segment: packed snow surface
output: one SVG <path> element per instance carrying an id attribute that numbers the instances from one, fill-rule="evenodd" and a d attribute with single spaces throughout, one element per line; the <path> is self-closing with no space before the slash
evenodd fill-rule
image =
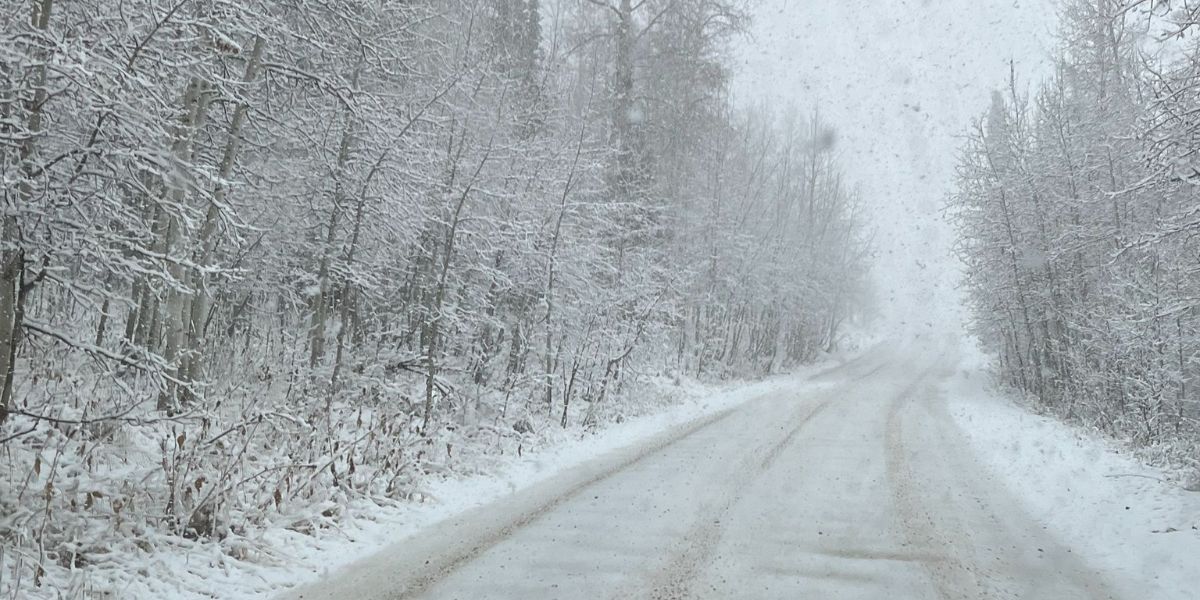
<path id="1" fill-rule="evenodd" d="M 752 399 L 728 404 L 575 466 L 484 506 L 458 513 L 314 584 L 292 590 L 285 598 L 773 598 L 1187 598 L 1197 570 L 1196 498 L 1148 477 L 1106 477 L 1130 472 L 1153 476 L 1096 441 L 1022 412 L 977 383 L 986 379 L 979 371 L 962 374 L 957 353 L 939 346 L 884 345 L 856 360 L 806 380 L 777 381 Z"/>

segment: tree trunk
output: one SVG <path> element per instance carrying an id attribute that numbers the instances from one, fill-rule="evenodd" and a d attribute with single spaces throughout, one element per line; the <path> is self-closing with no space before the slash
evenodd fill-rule
<path id="1" fill-rule="evenodd" d="M 187 292 L 181 288 L 189 282 L 188 272 L 179 260 L 174 260 L 168 269 L 175 286 L 168 294 L 165 310 L 161 318 L 166 329 L 163 356 L 167 364 L 175 367 L 171 377 L 158 400 L 158 410 L 169 411 L 177 409 L 182 395 L 188 394 L 185 381 L 179 377 L 186 372 L 185 358 L 182 354 L 188 314 L 186 310 Z M 188 112 L 179 129 L 179 137 L 174 145 L 176 166 L 181 170 L 191 161 L 194 151 L 196 133 L 204 122 L 209 102 L 208 84 L 193 78 L 184 96 L 184 105 Z M 183 247 L 182 224 L 178 218 L 168 215 L 160 208 L 166 226 L 162 243 L 164 257 L 170 255 L 172 248 Z M 165 188 L 171 197 L 170 204 L 181 205 L 187 193 L 188 182 L 184 181 L 172 181 Z"/>
<path id="2" fill-rule="evenodd" d="M 0 238 L 7 249 L 0 257 L 0 371 L 3 381 L 0 385 L 0 425 L 7 419 L 11 402 L 17 350 L 22 328 L 22 301 L 24 297 L 25 273 L 25 260 L 17 215 L 8 213 L 0 226 Z M 42 110 L 47 99 L 46 84 L 46 69 L 43 65 L 38 67 L 36 93 L 27 108 L 27 136 L 21 145 L 18 155 L 23 177 L 18 187 L 16 211 L 23 209 L 33 198 L 31 159 L 35 151 L 35 140 L 42 127 Z M 40 5 L 35 3 L 30 25 L 39 30 L 47 31 L 54 0 L 42 0 Z"/>
<path id="3" fill-rule="evenodd" d="M 347 107 L 346 114 L 346 124 L 340 143 L 334 172 L 335 188 L 325 243 L 318 267 L 318 291 L 315 298 L 310 323 L 310 351 L 309 365 L 312 369 L 318 365 L 324 353 L 329 296 L 331 292 L 330 275 L 333 247 L 340 218 L 341 206 L 344 199 L 344 176 L 354 135 L 355 125 L 353 112 Z M 361 62 L 356 68 L 351 81 L 351 88 L 356 90 L 361 68 Z"/>
<path id="4" fill-rule="evenodd" d="M 193 269 L 190 286 L 193 295 L 186 300 L 186 343 L 187 353 L 184 357 L 185 364 L 180 376 L 181 380 L 189 383 L 198 381 L 203 362 L 202 345 L 204 334 L 204 323 L 209 307 L 206 279 L 203 269 L 211 262 L 216 244 L 215 234 L 220 211 L 226 202 L 227 190 L 226 182 L 231 175 L 240 145 L 242 131 L 248 110 L 248 103 L 242 102 L 236 106 L 229 128 L 227 141 L 218 170 L 218 181 L 213 192 L 199 236 L 200 249 L 193 261 L 197 267 Z M 262 37 L 256 36 L 251 56 L 246 65 L 243 82 L 248 85 L 256 78 L 265 43 Z"/>
<path id="5" fill-rule="evenodd" d="M 449 220 L 449 227 L 444 244 L 441 269 L 435 293 L 428 330 L 427 349 L 425 358 L 426 366 L 426 380 L 425 399 L 422 434 L 427 436 L 432 418 L 434 389 L 439 366 L 437 359 L 438 340 L 440 333 L 442 307 L 445 299 L 445 291 L 456 237 L 462 218 L 462 211 L 471 192 L 490 155 L 490 144 L 471 179 L 466 185 L 459 197 Z"/>

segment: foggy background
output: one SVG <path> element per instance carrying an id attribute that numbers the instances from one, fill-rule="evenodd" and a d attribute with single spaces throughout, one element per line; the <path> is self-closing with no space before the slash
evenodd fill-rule
<path id="1" fill-rule="evenodd" d="M 874 278 L 881 317 L 889 330 L 909 334 L 936 327 L 957 328 L 961 320 L 955 285 L 959 264 L 951 256 L 953 233 L 940 214 L 954 183 L 954 167 L 962 135 L 987 107 L 991 91 L 1007 84 L 1010 58 L 1015 64 L 1019 88 L 1026 90 L 1050 73 L 1057 14 L 1053 0 L 920 0 L 850 0 L 815 2 L 791 0 L 764 0 L 753 7 L 752 36 L 739 42 L 733 88 L 739 103 L 752 106 L 763 101 L 774 107 L 791 105 L 804 115 L 818 109 L 824 121 L 837 129 L 837 152 L 851 185 L 858 187 L 877 229 Z"/>

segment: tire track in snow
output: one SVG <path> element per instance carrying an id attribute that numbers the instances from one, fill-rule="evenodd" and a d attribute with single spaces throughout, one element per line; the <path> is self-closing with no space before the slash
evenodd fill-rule
<path id="1" fill-rule="evenodd" d="M 698 433 L 727 419 L 737 411 L 773 393 L 768 392 L 763 395 L 688 424 L 639 450 L 636 454 L 607 467 L 593 476 L 571 486 L 567 490 L 532 509 L 521 513 L 503 525 L 470 542 L 463 548 L 432 558 L 424 565 L 423 572 L 408 579 L 394 598 L 401 600 L 418 597 L 433 585 L 451 575 L 463 565 L 473 560 L 545 514 L 579 495 L 584 489 L 611 477 L 678 442 Z M 810 377 L 810 381 L 831 374 L 860 367 L 872 357 L 863 355 L 846 363 Z M 779 448 L 766 451 L 771 460 L 777 457 L 782 448 L 794 438 L 795 429 L 784 440 Z M 697 546 L 710 549 L 718 537 Z M 730 499 L 719 512 L 727 511 L 734 500 Z M 797 427 L 816 414 L 814 409 Z M 884 367 L 884 363 L 872 369 L 873 373 Z M 765 469 L 769 462 L 764 460 L 760 468 Z"/>
<path id="2" fill-rule="evenodd" d="M 503 541 L 547 513 L 580 494 L 584 489 L 615 475 L 673 444 L 720 422 L 732 415 L 741 406 L 734 406 L 689 424 L 676 432 L 645 447 L 635 454 L 608 467 L 593 476 L 571 486 L 564 492 L 529 511 L 523 513 L 483 537 L 471 542 L 467 548 L 430 559 L 425 566 L 425 572 L 410 579 L 395 599 L 402 600 L 418 597 L 432 585 L 454 573 L 457 569 Z"/>
<path id="3" fill-rule="evenodd" d="M 433 530 L 397 542 L 396 552 L 383 551 L 360 561 L 339 575 L 325 578 L 285 593 L 283 598 L 311 600 L 342 598 L 355 595 L 365 598 L 386 598 L 394 600 L 422 597 L 443 580 L 544 516 L 577 497 L 589 487 L 615 476 L 675 444 L 727 420 L 740 411 L 748 409 L 780 391 L 769 390 L 744 402 L 655 435 L 636 445 L 614 450 L 592 461 L 553 476 L 503 500 L 452 517 L 434 526 Z M 865 367 L 875 368 L 881 354 L 877 348 L 836 367 L 806 378 L 812 381 L 823 375 L 846 372 L 848 377 Z"/>
<path id="4" fill-rule="evenodd" d="M 824 370 L 809 377 L 809 381 L 819 381 L 825 379 L 830 379 L 833 375 L 859 368 L 864 365 L 870 365 L 877 362 L 874 367 L 869 368 L 865 373 L 850 375 L 849 382 L 857 382 L 872 376 L 888 366 L 890 361 L 886 360 L 888 349 L 883 344 L 879 344 L 850 361 Z M 835 381 L 842 382 L 846 380 L 834 378 Z"/>
<path id="5" fill-rule="evenodd" d="M 799 410 L 782 438 L 763 449 L 749 452 L 735 471 L 739 475 L 726 486 L 722 501 L 714 508 L 703 512 L 683 539 L 683 544 L 660 574 L 653 579 L 655 583 L 648 596 L 653 600 L 678 600 L 692 596 L 691 584 L 698 572 L 709 563 L 723 531 L 722 523 L 730 510 L 740 498 L 740 492 L 767 471 L 810 421 L 826 409 L 833 399 L 825 398 L 807 411 Z M 881 345 L 848 362 L 813 375 L 809 380 L 817 381 L 847 372 L 848 377 L 838 381 L 850 384 L 860 382 L 878 373 L 890 364 L 886 357 L 886 349 Z M 763 456 L 756 465 L 754 459 L 758 456 Z"/>
<path id="6" fill-rule="evenodd" d="M 933 369 L 929 368 L 918 375 L 914 381 L 891 400 L 887 411 L 885 434 L 885 462 L 890 491 L 900 516 L 900 523 L 904 536 L 910 544 L 919 547 L 945 547 L 949 545 L 947 540 L 942 539 L 932 522 L 922 517 L 918 504 L 920 495 L 911 489 L 912 477 L 906 458 L 902 435 L 901 410 L 905 407 Z M 981 597 L 977 594 L 966 593 L 969 588 L 978 591 L 977 582 L 967 569 L 952 552 L 945 552 L 935 560 L 921 562 L 928 573 L 938 595 L 942 600 Z"/>
<path id="7" fill-rule="evenodd" d="M 892 400 L 888 410 L 885 434 L 885 457 L 890 490 L 899 513 L 902 532 L 912 547 L 942 547 L 945 551 L 935 560 L 922 561 L 941 599 L 996 598 L 1020 599 L 1025 597 L 1111 599 L 1117 598 L 1100 576 L 1054 539 L 1033 531 L 1034 537 L 1021 537 L 1023 524 L 1034 523 L 1004 491 L 981 483 L 976 477 L 979 469 L 943 405 L 913 404 L 918 393 L 934 399 L 939 393 L 927 379 L 937 368 L 936 363 Z M 941 510 L 954 509 L 949 513 L 929 513 L 929 487 L 919 488 L 905 440 L 906 409 L 921 409 L 925 432 L 936 432 L 936 444 L 925 449 L 936 448 L 941 467 L 954 473 L 953 485 L 960 494 L 974 498 L 978 505 L 940 504 Z M 988 531 L 1001 537 L 999 544 L 993 537 L 991 547 L 1003 553 L 979 557 L 980 541 L 969 531 L 961 531 L 946 522 L 967 516 L 963 511 L 986 510 L 995 526 Z M 1036 541 L 1037 557 L 1031 562 L 1020 550 Z M 1016 523 L 1003 517 L 1016 515 Z"/>
<path id="8" fill-rule="evenodd" d="M 798 416 L 793 417 L 785 435 L 765 447 L 761 446 L 745 455 L 735 472 L 738 476 L 732 478 L 724 487 L 720 502 L 712 508 L 701 513 L 662 572 L 653 579 L 649 597 L 653 600 L 679 600 L 691 597 L 691 585 L 699 571 L 711 561 L 713 552 L 723 533 L 723 524 L 729 511 L 741 499 L 741 492 L 757 479 L 775 463 L 784 450 L 792 444 L 797 436 L 811 420 L 824 411 L 834 399 L 826 398 Z M 870 372 L 877 372 L 882 365 Z"/>

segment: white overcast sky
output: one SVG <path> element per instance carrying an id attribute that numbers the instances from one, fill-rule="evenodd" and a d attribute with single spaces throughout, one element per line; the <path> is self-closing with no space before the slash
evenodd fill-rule
<path id="1" fill-rule="evenodd" d="M 954 282 L 957 268 L 948 258 L 951 235 L 939 213 L 953 187 L 956 159 L 965 129 L 986 109 L 992 90 L 1006 86 L 1011 58 L 1024 88 L 1047 76 L 1055 43 L 1055 8 L 1053 0 L 754 0 L 752 36 L 739 42 L 734 87 L 738 99 L 748 107 L 765 100 L 774 106 L 791 105 L 802 112 L 816 108 L 838 132 L 838 157 L 876 216 L 879 258 L 876 276 L 885 317 L 898 326 L 925 328 L 925 321 L 956 325 Z"/>

